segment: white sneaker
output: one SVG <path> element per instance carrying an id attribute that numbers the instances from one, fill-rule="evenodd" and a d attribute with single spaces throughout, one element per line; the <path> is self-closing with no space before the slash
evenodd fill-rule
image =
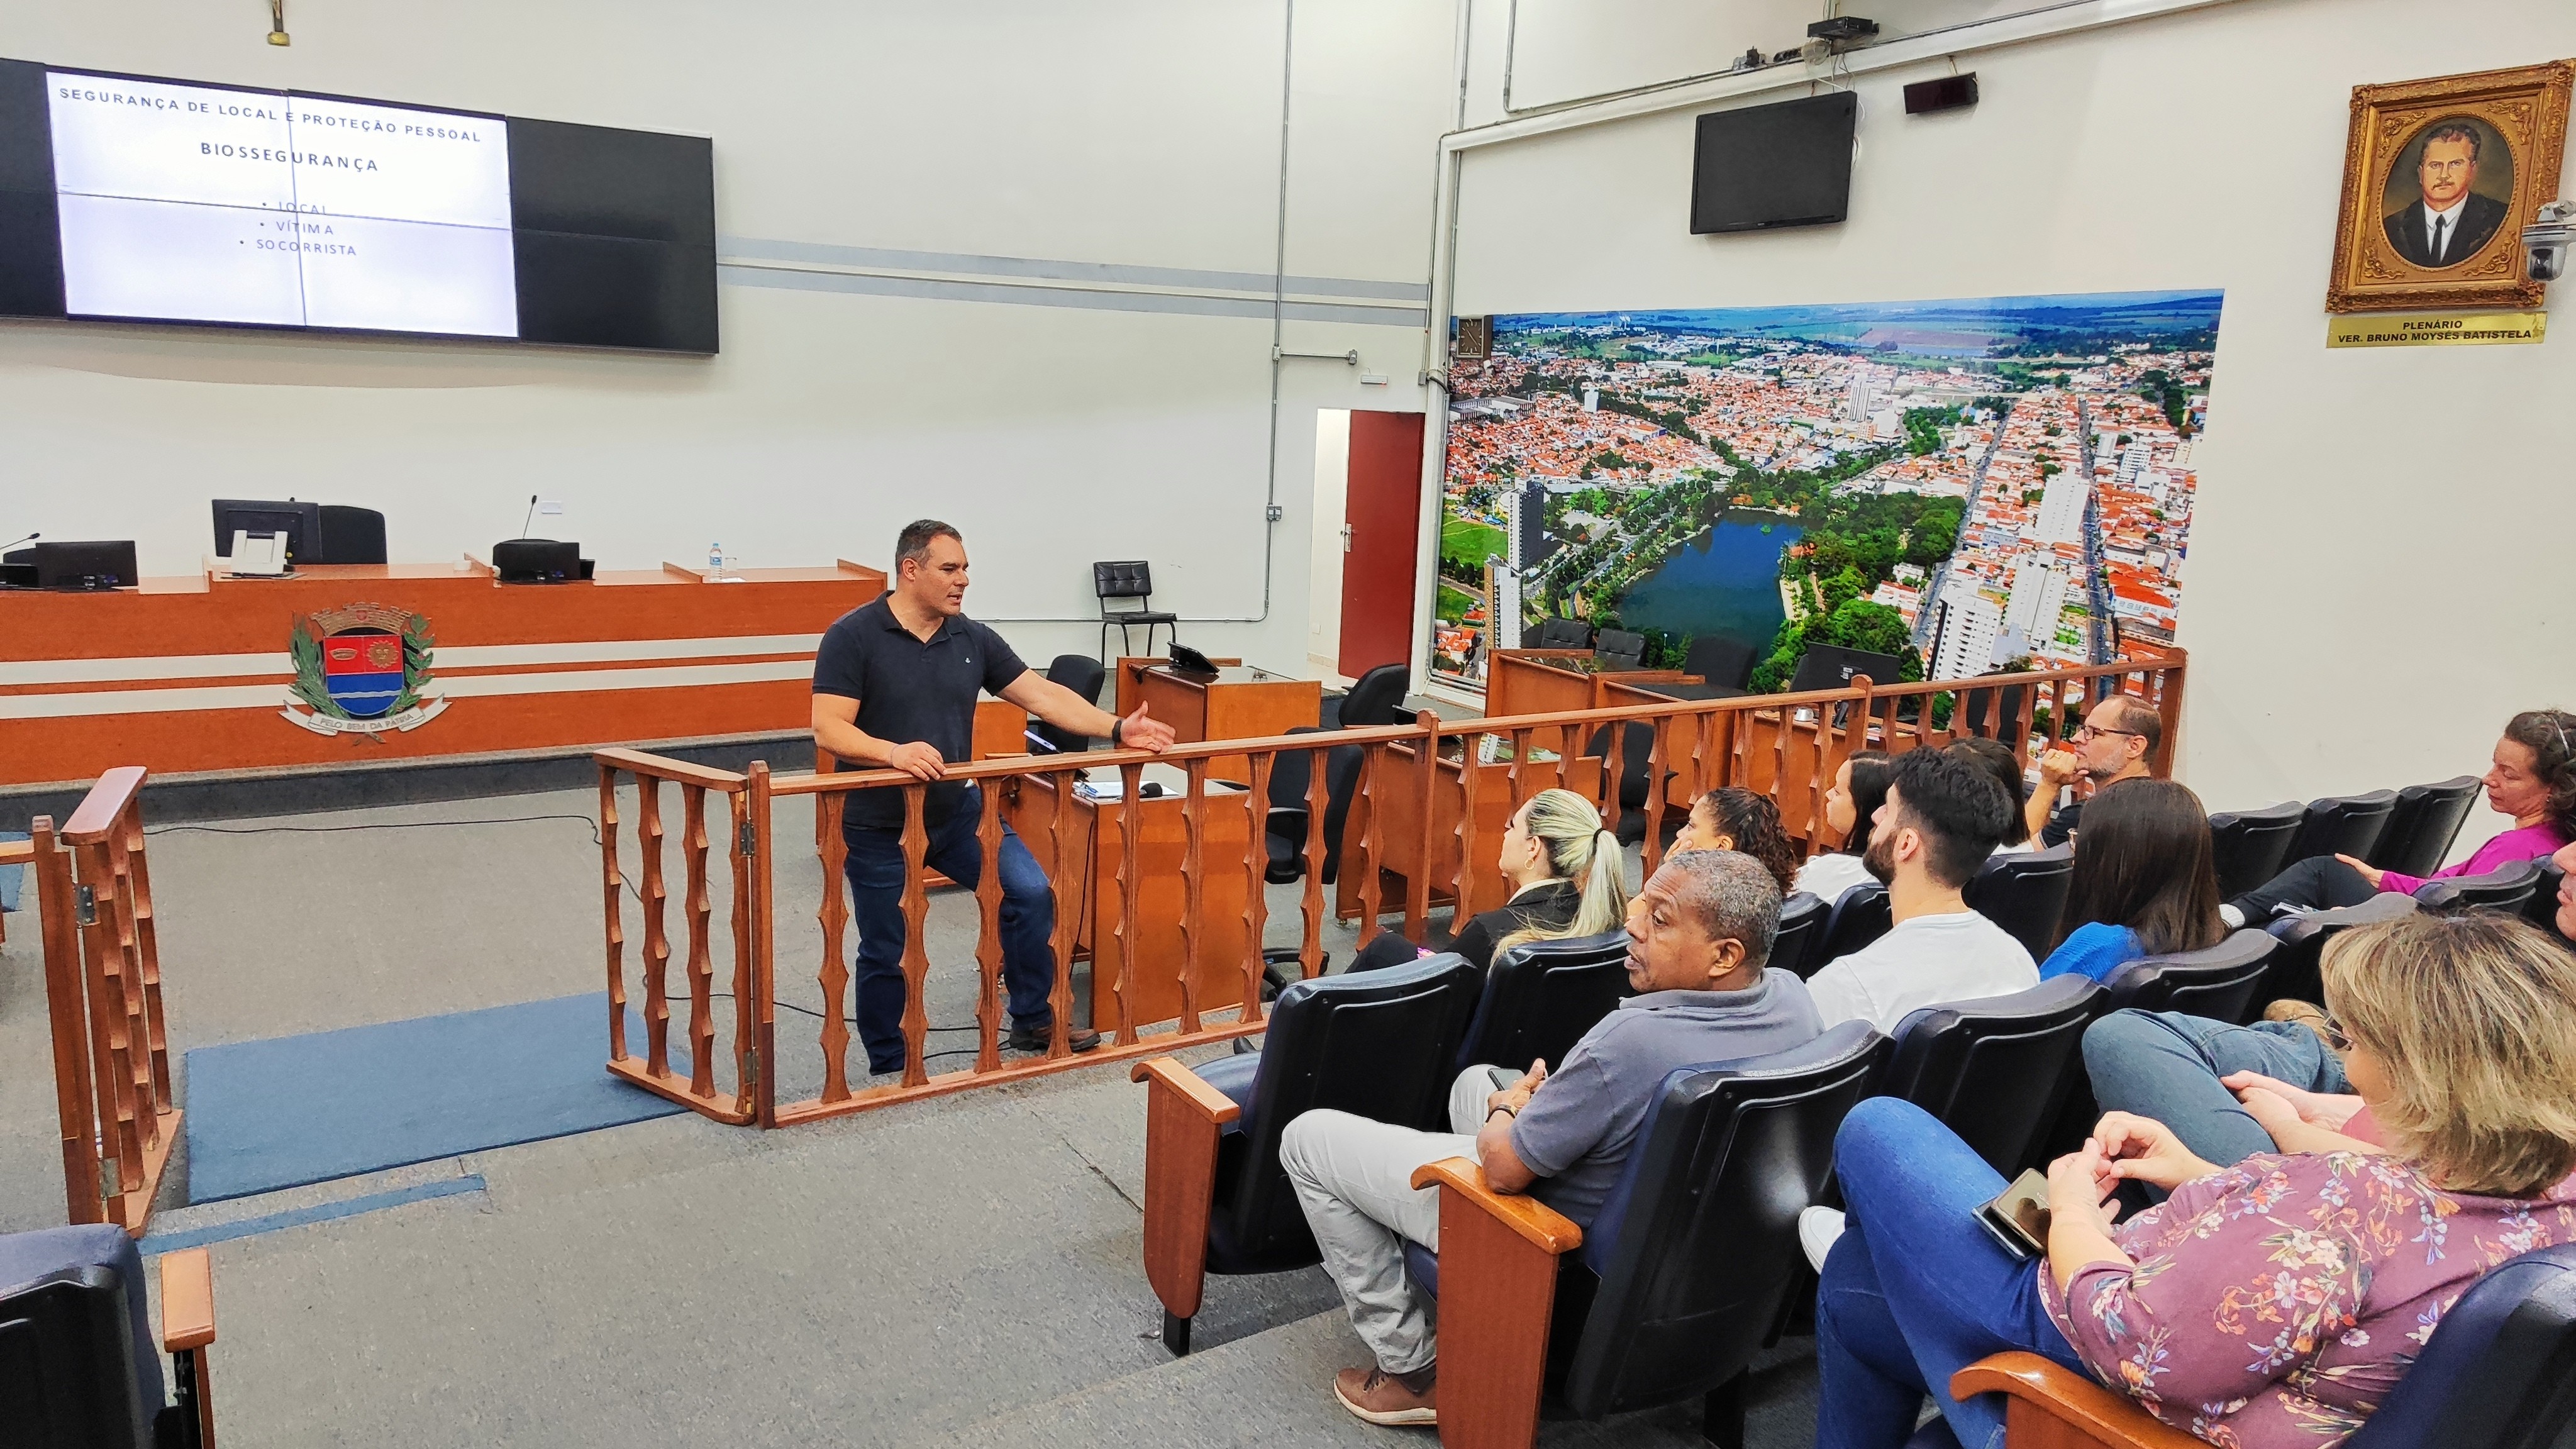
<path id="1" fill-rule="evenodd" d="M 2230 929 L 2242 929 L 2246 923 L 2245 916 L 2239 908 L 2231 904 L 2222 903 L 2218 909 L 2223 923 Z"/>
<path id="2" fill-rule="evenodd" d="M 1797 1224 L 1799 1241 L 1812 1267 L 1821 1272 L 1828 1254 L 1845 1229 L 1845 1214 L 1841 1211 L 1820 1206 L 1810 1206 L 1800 1213 Z"/>

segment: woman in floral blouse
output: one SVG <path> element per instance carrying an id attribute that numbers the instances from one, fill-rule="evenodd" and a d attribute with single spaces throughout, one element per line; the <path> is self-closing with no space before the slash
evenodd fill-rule
<path id="1" fill-rule="evenodd" d="M 2576 1166 L 2576 959 L 2520 921 L 2479 911 L 2456 917 L 2421 915 L 2348 932 L 2328 949 L 2323 967 L 2330 1036 L 2384 1146 L 2356 1141 L 2268 1110 L 2284 1149 L 2220 1169 L 2197 1158 L 2161 1123 L 2116 1112 L 2049 1171 L 2051 1216 L 2044 1259 L 2013 1260 L 1974 1222 L 1976 1208 L 2002 1191 L 2004 1180 L 1927 1113 L 1895 1099 L 1871 1099 L 1849 1116 L 1835 1147 L 1849 1224 L 1824 1265 L 1818 1303 L 1819 1449 L 1893 1449 L 1906 1443 L 1929 1385 L 1967 1449 L 2001 1449 L 2004 1417 L 1995 1395 L 1949 1404 L 1949 1374 L 1996 1351 L 2034 1351 L 2129 1395 L 2160 1420 L 2228 1449 L 2332 1449 L 2380 1405 L 2454 1303 L 2487 1270 L 2530 1249 L 2576 1240 L 2576 1199 L 2562 1185 Z M 2104 1203 L 2124 1179 L 2171 1190 L 2168 1201 L 2115 1226 Z"/>

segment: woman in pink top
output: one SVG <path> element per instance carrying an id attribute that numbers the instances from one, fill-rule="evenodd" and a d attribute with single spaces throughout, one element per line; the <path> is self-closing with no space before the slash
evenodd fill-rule
<path id="1" fill-rule="evenodd" d="M 2528 1250 L 2576 1240 L 2576 1204 L 2560 1188 L 2576 1161 L 2576 959 L 2525 922 L 2479 911 L 2456 917 L 2420 915 L 2345 933 L 2322 963 L 2331 1035 L 2374 1122 L 2377 1146 L 2298 1122 L 2287 1104 L 2264 1104 L 2286 1148 L 2220 1169 L 2195 1157 L 2164 1124 L 2114 1112 L 2079 1150 L 2052 1163 L 2045 1256 L 2014 1261 L 1975 1222 L 1975 1208 L 2003 1189 L 2003 1179 L 1927 1113 L 1893 1098 L 1866 1101 L 1848 1117 L 1836 1144 L 1836 1169 L 1851 1211 L 1822 1271 L 1817 1312 L 1820 1449 L 1895 1449 L 1909 1440 L 1923 1396 L 1964 1365 L 2001 1350 L 2035 1351 L 2129 1396 L 2161 1421 L 2228 1449 L 2333 1449 L 2380 1406 L 2462 1294 L 2488 1270 Z M 1951 1405 L 1939 1394 L 1950 1430 L 1966 1449 L 2002 1449 L 2002 1410 L 1988 1395 Z M 2117 1225 L 2103 1204 L 2124 1179 L 2171 1190 L 2167 1201 Z"/>
<path id="2" fill-rule="evenodd" d="M 2466 861 L 2425 878 L 2378 870 L 2351 856 L 2314 857 L 2293 864 L 2263 886 L 2238 897 L 2223 908 L 2232 925 L 2262 925 L 2286 909 L 2314 910 L 2356 905 L 2381 892 L 2411 893 L 2430 879 L 2484 874 L 2521 861 L 2546 857 L 2576 839 L 2576 714 L 2545 708 L 2517 714 L 2508 723 L 2493 752 L 2490 769 L 2483 779 L 2488 806 L 2514 820 L 2514 827 L 2490 839 Z"/>

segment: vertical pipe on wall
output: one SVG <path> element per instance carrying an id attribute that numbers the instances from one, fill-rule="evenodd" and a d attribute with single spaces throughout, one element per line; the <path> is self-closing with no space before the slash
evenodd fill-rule
<path id="1" fill-rule="evenodd" d="M 1269 400 L 1269 437 L 1266 464 L 1263 601 L 1259 621 L 1266 621 L 1271 612 L 1277 529 L 1281 512 L 1278 502 L 1278 460 L 1284 339 L 1284 293 L 1289 187 L 1290 132 L 1292 96 L 1295 0 L 1283 0 L 1283 42 L 1280 132 L 1274 268 L 1273 327 Z"/>

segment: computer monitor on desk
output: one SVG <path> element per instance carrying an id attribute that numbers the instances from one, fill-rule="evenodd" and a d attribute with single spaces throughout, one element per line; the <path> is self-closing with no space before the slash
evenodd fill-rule
<path id="1" fill-rule="evenodd" d="M 212 506 L 216 556 L 231 557 L 234 535 L 243 532 L 261 535 L 282 534 L 287 538 L 286 558 L 289 564 L 312 561 L 317 555 L 321 539 L 320 505 L 315 502 L 291 500 L 279 501 L 215 499 Z"/>

